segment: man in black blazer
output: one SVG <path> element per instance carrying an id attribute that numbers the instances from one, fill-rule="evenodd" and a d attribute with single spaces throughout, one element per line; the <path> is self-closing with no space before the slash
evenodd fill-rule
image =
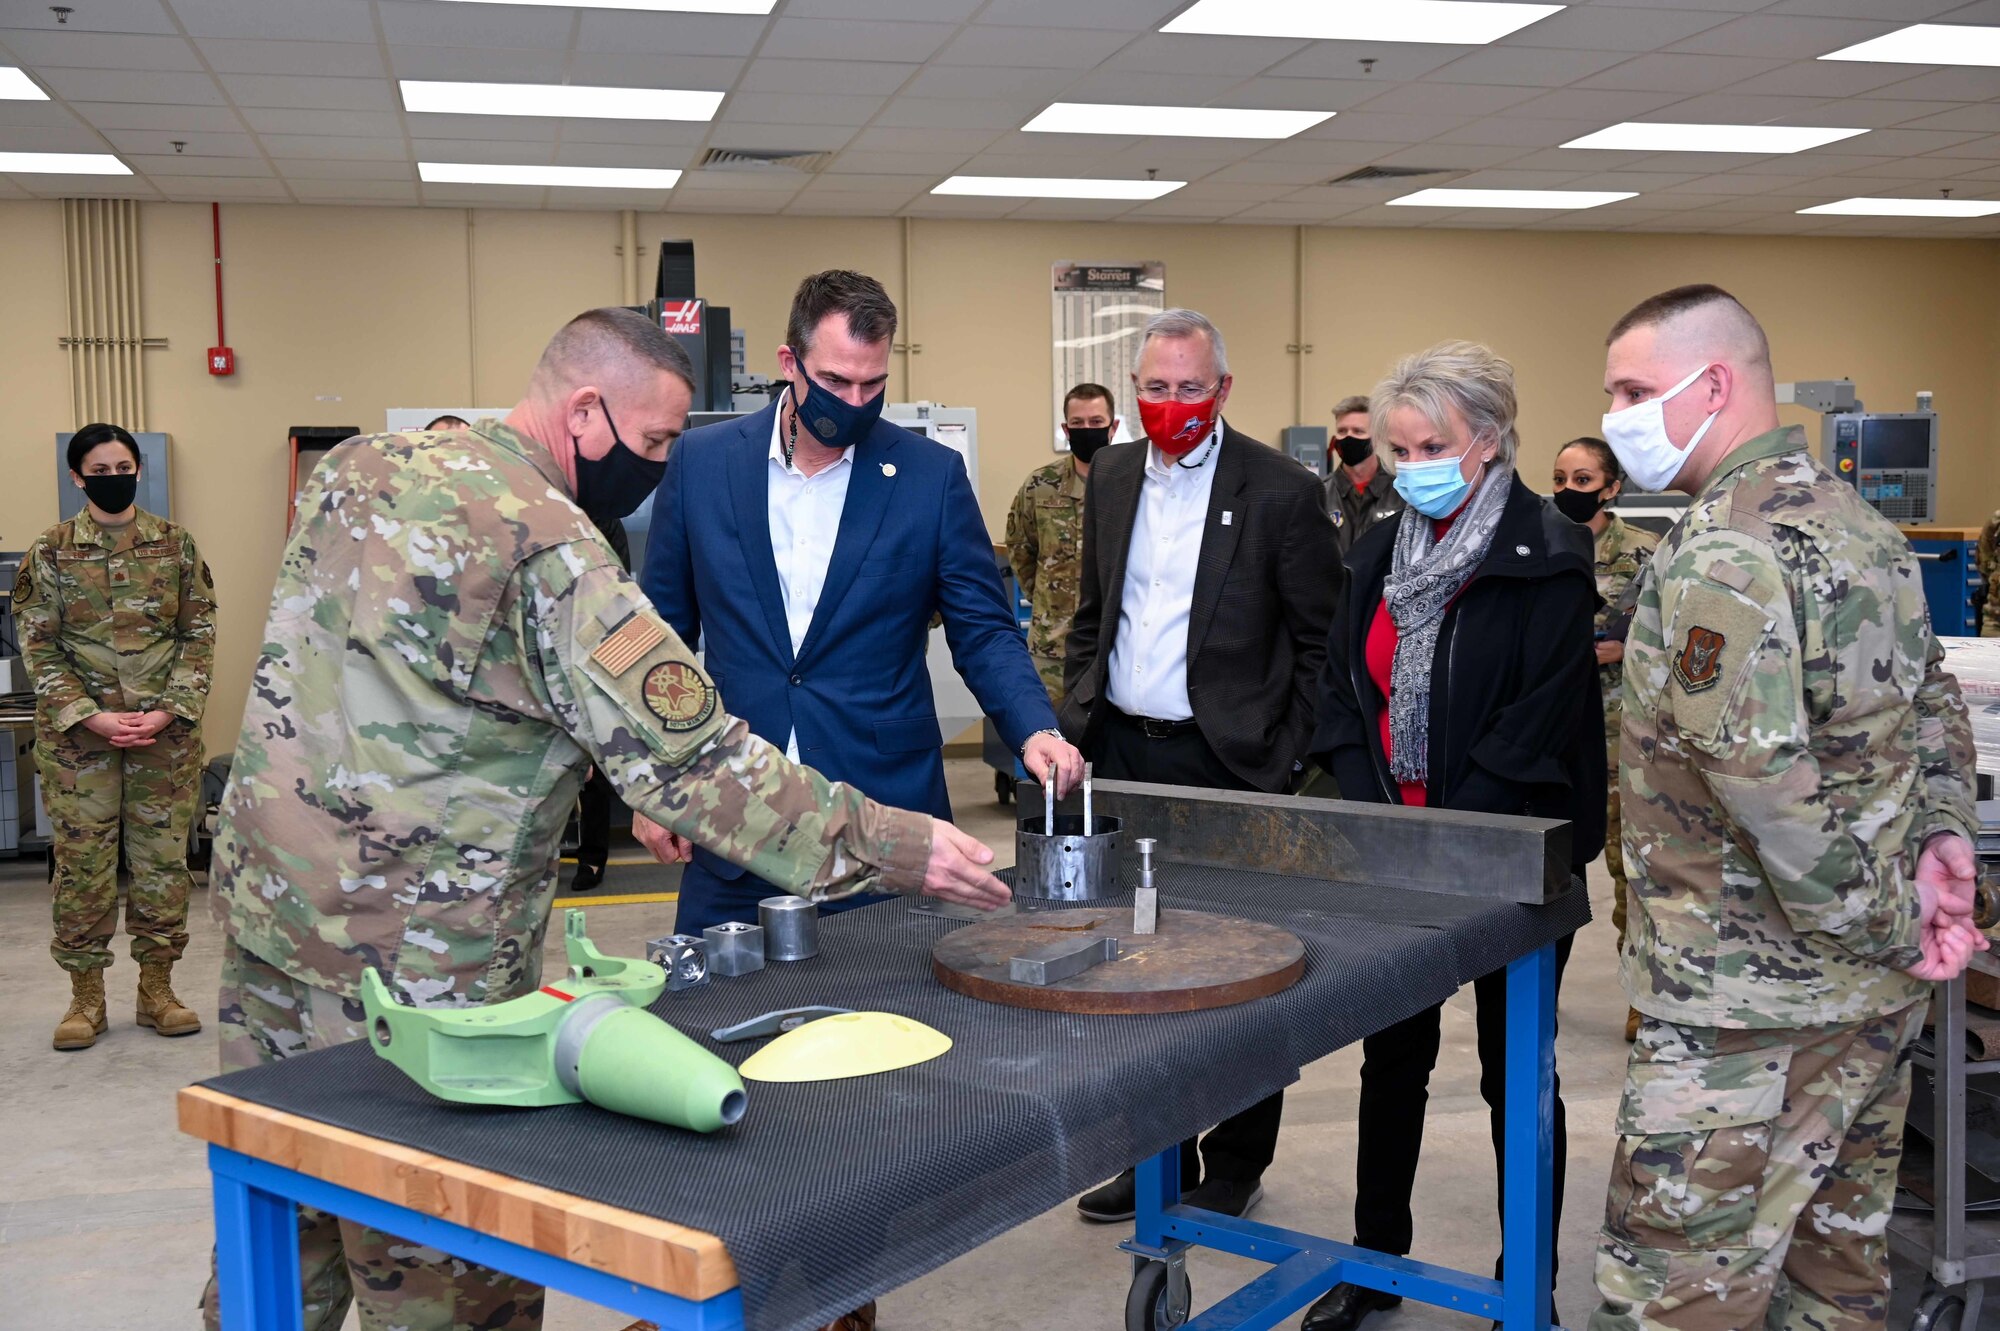
<path id="1" fill-rule="evenodd" d="M 1320 480 L 1296 462 L 1227 426 L 1220 415 L 1233 385 L 1220 332 L 1198 312 L 1165 310 L 1148 322 L 1134 379 L 1146 438 L 1100 450 L 1086 488 L 1080 600 L 1066 648 L 1062 727 L 1104 778 L 1279 793 L 1291 788 L 1310 737 L 1326 638 L 1346 578 Z M 1282 1104 L 1279 1094 L 1225 1122 L 1182 1152 L 1183 1188 L 1192 1204 L 1240 1217 L 1262 1198 L 1260 1177 L 1273 1159 Z M 1135 1188 L 1129 1171 L 1078 1201 L 1084 1218 L 1108 1223 L 1132 1218 Z"/>

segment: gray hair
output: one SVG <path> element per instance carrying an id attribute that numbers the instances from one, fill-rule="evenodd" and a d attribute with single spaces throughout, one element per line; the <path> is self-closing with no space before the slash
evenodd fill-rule
<path id="1" fill-rule="evenodd" d="M 1376 438 L 1387 438 L 1387 416 L 1398 407 L 1414 409 L 1437 430 L 1444 431 L 1451 409 L 1463 418 L 1474 442 L 1494 441 L 1497 462 L 1513 464 L 1518 446 L 1516 423 L 1518 411 L 1515 373 L 1511 364 L 1484 345 L 1467 341 L 1448 341 L 1401 359 L 1372 392 L 1371 429 Z"/>
<path id="2" fill-rule="evenodd" d="M 1139 352 L 1143 354 L 1145 345 L 1156 338 L 1176 339 L 1206 336 L 1210 346 L 1214 371 L 1219 378 L 1228 374 L 1226 347 L 1221 333 L 1207 317 L 1193 310 L 1178 307 L 1163 310 L 1152 316 L 1145 325 Z"/>

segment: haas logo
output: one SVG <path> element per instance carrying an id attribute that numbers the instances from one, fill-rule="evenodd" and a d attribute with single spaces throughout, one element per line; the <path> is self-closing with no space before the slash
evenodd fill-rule
<path id="1" fill-rule="evenodd" d="M 692 299 L 679 302 L 664 304 L 661 311 L 662 329 L 669 334 L 688 335 L 699 335 L 702 331 L 702 299 Z"/>
<path id="2" fill-rule="evenodd" d="M 1206 430 L 1206 423 L 1200 416 L 1192 416 L 1187 419 L 1171 438 L 1171 442 L 1190 441 L 1198 440 Z"/>

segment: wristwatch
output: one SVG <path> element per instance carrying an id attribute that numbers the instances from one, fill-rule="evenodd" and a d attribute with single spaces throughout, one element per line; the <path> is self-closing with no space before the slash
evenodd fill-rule
<path id="1" fill-rule="evenodd" d="M 1059 728 L 1051 727 L 1033 732 L 1023 744 L 1020 756 L 1024 757 L 1028 743 L 1037 736 L 1044 735 L 1052 736 L 1058 740 L 1063 740 L 1064 736 Z"/>

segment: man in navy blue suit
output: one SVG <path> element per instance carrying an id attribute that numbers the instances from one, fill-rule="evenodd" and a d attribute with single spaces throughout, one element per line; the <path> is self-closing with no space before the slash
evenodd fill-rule
<path id="1" fill-rule="evenodd" d="M 1064 793 L 1081 778 L 1082 756 L 1063 738 L 1000 581 L 994 550 L 963 463 L 955 451 L 880 419 L 898 313 L 879 282 L 836 269 L 806 278 L 796 292 L 778 362 L 787 389 L 764 411 L 689 432 L 674 445 L 654 501 L 642 586 L 661 614 L 689 644 L 703 648 L 706 668 L 730 710 L 791 756 L 884 802 L 950 819 L 939 726 L 925 658 L 930 620 L 940 612 L 955 665 L 988 716 L 1032 773 L 1054 770 Z M 757 902 L 778 890 L 697 849 L 682 879 L 676 928 L 688 934 L 727 920 L 755 920 Z M 665 859 L 687 857 L 664 831 L 635 822 L 635 834 Z"/>

